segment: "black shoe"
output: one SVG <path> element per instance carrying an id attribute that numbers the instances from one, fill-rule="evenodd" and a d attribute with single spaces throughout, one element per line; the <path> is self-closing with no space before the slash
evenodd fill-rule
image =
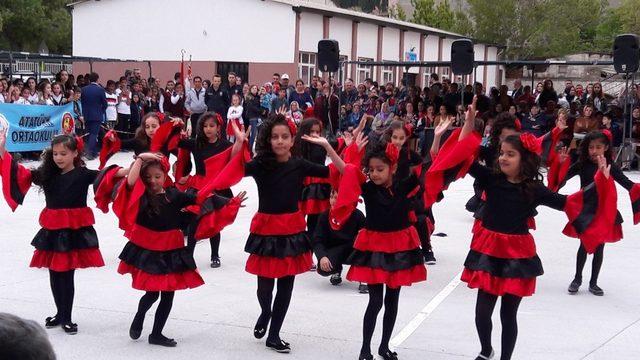
<path id="1" fill-rule="evenodd" d="M 262 316 L 261 318 L 260 316 L 254 328 L 254 337 L 258 339 L 264 338 L 270 318 L 269 316 L 266 320 L 262 320 Z"/>
<path id="2" fill-rule="evenodd" d="M 398 360 L 398 358 L 397 353 L 387 349 L 386 351 L 379 350 L 379 352 L 378 354 L 385 360 Z"/>
<path id="3" fill-rule="evenodd" d="M 436 263 L 436 259 L 432 250 L 427 250 L 429 251 L 424 252 L 424 256 L 425 262 L 427 265 L 435 265 Z"/>
<path id="4" fill-rule="evenodd" d="M 154 345 L 158 345 L 168 347 L 175 347 L 177 346 L 177 342 L 173 339 L 168 338 L 163 335 L 156 335 L 150 334 L 148 338 L 148 343 Z"/>
<path id="5" fill-rule="evenodd" d="M 604 291 L 598 285 L 594 284 L 589 286 L 589 292 L 590 292 L 594 295 L 598 296 L 602 296 L 604 295 Z"/>
<path id="6" fill-rule="evenodd" d="M 361 283 L 360 284 L 358 288 L 358 292 L 361 294 L 367 294 L 369 293 L 368 286 L 367 284 Z"/>
<path id="7" fill-rule="evenodd" d="M 220 258 L 218 257 L 214 257 L 211 261 L 211 268 L 219 268 L 221 265 Z"/>
<path id="8" fill-rule="evenodd" d="M 374 359 L 372 354 L 360 354 L 358 360 L 372 360 Z"/>
<path id="9" fill-rule="evenodd" d="M 135 316 L 133 321 L 130 327 L 129 334 L 131 339 L 136 340 L 140 338 L 142 330 L 143 330 L 143 323 L 144 319 L 143 317 L 142 321 L 137 321 L 137 316 Z"/>
<path id="10" fill-rule="evenodd" d="M 339 273 L 331 275 L 330 279 L 330 283 L 335 286 L 341 284 L 342 280 L 341 275 Z"/>
<path id="11" fill-rule="evenodd" d="M 45 327 L 48 328 L 53 328 L 57 327 L 61 325 L 61 323 L 57 315 L 56 316 L 48 317 L 45 320 Z"/>
<path id="12" fill-rule="evenodd" d="M 573 295 L 577 293 L 581 285 L 581 280 L 575 279 L 571 282 L 571 283 L 568 289 L 568 292 Z"/>
<path id="13" fill-rule="evenodd" d="M 74 335 L 77 334 L 78 330 L 78 328 L 77 324 L 72 323 L 62 324 L 62 328 L 65 332 L 66 333 L 70 335 Z"/>
<path id="14" fill-rule="evenodd" d="M 270 342 L 268 339 L 266 342 L 266 347 L 280 353 L 290 353 L 291 349 L 290 344 L 282 340 L 280 340 L 277 342 Z"/>

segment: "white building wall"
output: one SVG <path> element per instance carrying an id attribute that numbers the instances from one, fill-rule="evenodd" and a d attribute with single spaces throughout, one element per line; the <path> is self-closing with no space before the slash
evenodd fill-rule
<path id="1" fill-rule="evenodd" d="M 481 44 L 475 44 L 474 47 L 474 59 L 477 61 L 483 61 L 484 57 L 485 45 Z M 483 75 L 485 66 L 477 66 L 475 72 L 476 70 L 476 75 L 475 79 L 478 83 L 483 81 Z"/>
<path id="2" fill-rule="evenodd" d="M 403 56 L 402 61 L 406 60 L 404 55 L 413 48 L 413 52 L 416 52 L 417 60 L 420 61 L 420 46 L 421 34 L 416 32 L 407 31 L 404 35 L 404 43 Z M 409 73 L 418 74 L 420 69 L 417 67 L 409 69 Z"/>
<path id="3" fill-rule="evenodd" d="M 357 56 L 361 58 L 367 58 L 375 60 L 377 55 L 377 25 L 365 23 L 358 23 L 357 44 Z M 396 49 L 397 52 L 397 46 Z"/>
<path id="4" fill-rule="evenodd" d="M 453 42 L 456 39 L 448 38 L 444 38 L 442 44 L 443 48 L 442 49 L 442 61 L 450 61 L 451 57 L 451 46 Z"/>
<path id="5" fill-rule="evenodd" d="M 424 61 L 438 61 L 438 51 L 439 37 L 434 35 L 427 35 L 424 40 Z"/>
<path id="6" fill-rule="evenodd" d="M 289 5 L 268 1 L 242 0 L 184 0 L 180 2 L 173 0 L 111 0 L 107 1 L 91 1 L 76 5 L 73 10 L 73 55 L 131 59 L 175 61 L 181 58 L 181 49 L 192 55 L 194 61 L 206 60 L 223 61 L 292 63 L 295 43 L 295 14 Z M 254 24 L 259 28 L 265 28 L 266 24 L 278 24 L 278 26 L 268 26 L 268 37 L 249 27 L 238 26 L 240 17 L 244 24 Z M 129 26 L 113 26 L 116 18 L 119 24 L 137 24 L 136 29 Z M 194 16 L 203 20 L 194 22 Z"/>
<path id="7" fill-rule="evenodd" d="M 399 61 L 400 30 L 395 28 L 383 27 L 382 53 L 382 60 L 391 61 Z"/>
<path id="8" fill-rule="evenodd" d="M 497 86 L 496 77 L 498 70 L 498 66 L 487 66 L 487 78 L 486 82 L 487 92 L 492 87 Z M 488 55 L 487 60 L 496 60 L 497 56 L 497 47 L 492 46 L 488 48 Z"/>
<path id="9" fill-rule="evenodd" d="M 323 38 L 323 19 L 322 15 L 311 13 L 302 13 L 300 20 L 300 51 L 317 53 L 317 42 Z"/>
<path id="10" fill-rule="evenodd" d="M 351 57 L 352 41 L 352 21 L 348 19 L 333 17 L 330 20 L 329 34 L 329 38 L 339 41 L 340 55 Z"/>

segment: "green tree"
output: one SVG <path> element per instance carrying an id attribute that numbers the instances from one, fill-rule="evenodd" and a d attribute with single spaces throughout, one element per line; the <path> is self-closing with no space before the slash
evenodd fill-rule
<path id="1" fill-rule="evenodd" d="M 41 42 L 44 40 L 52 53 L 71 53 L 71 17 L 65 6 L 67 0 L 0 0 L 0 10 L 2 21 L 2 32 L 0 36 L 0 45 L 18 51 L 36 51 Z"/>
<path id="2" fill-rule="evenodd" d="M 629 33 L 640 34 L 640 0 L 623 0 L 620 6 L 615 11 L 616 16 L 618 16 L 621 26 L 621 30 L 625 33 Z"/>
<path id="3" fill-rule="evenodd" d="M 397 4 L 393 5 L 388 8 L 388 13 L 389 17 L 395 19 L 403 21 L 407 21 L 407 16 L 405 11 L 402 7 Z"/>
<path id="4" fill-rule="evenodd" d="M 435 0 L 411 0 L 414 11 L 411 21 L 418 24 L 437 28 L 449 31 L 454 31 L 456 20 L 456 15 L 452 10 L 448 0 L 444 0 L 435 5 Z"/>

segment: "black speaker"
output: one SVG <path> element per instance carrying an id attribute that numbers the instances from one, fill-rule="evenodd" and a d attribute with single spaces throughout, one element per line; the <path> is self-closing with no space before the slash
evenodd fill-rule
<path id="1" fill-rule="evenodd" d="M 617 36 L 614 41 L 613 50 L 613 59 L 615 71 L 618 73 L 633 73 L 638 71 L 640 60 L 640 50 L 638 36 L 634 34 L 623 34 Z"/>
<path id="2" fill-rule="evenodd" d="M 473 72 L 474 64 L 474 43 L 469 39 L 459 39 L 454 41 L 453 42 L 451 48 L 451 70 L 453 74 L 460 75 L 468 75 Z"/>
<path id="3" fill-rule="evenodd" d="M 329 39 L 323 39 L 318 42 L 318 57 L 317 61 L 319 69 L 324 72 L 334 72 L 338 71 L 339 67 L 339 46 L 338 41 Z"/>

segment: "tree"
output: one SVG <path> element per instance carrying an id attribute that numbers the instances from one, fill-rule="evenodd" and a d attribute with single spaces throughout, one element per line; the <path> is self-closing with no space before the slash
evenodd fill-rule
<path id="1" fill-rule="evenodd" d="M 389 7 L 388 10 L 389 17 L 395 19 L 403 21 L 407 21 L 407 17 L 406 13 L 402 7 L 397 4 L 394 5 Z"/>
<path id="2" fill-rule="evenodd" d="M 443 0 L 436 5 L 434 0 L 411 0 L 411 3 L 414 8 L 414 12 L 411 21 L 415 23 L 448 31 L 452 31 L 455 27 L 456 17 L 452 10 L 448 0 Z"/>
<path id="3" fill-rule="evenodd" d="M 0 16 L 2 24 L 2 32 L 0 36 L 0 45 L 5 46 L 17 51 L 36 51 L 40 42 L 45 41 L 52 52 L 59 53 L 71 53 L 71 17 L 65 8 L 67 0 L 0 0 Z"/>

